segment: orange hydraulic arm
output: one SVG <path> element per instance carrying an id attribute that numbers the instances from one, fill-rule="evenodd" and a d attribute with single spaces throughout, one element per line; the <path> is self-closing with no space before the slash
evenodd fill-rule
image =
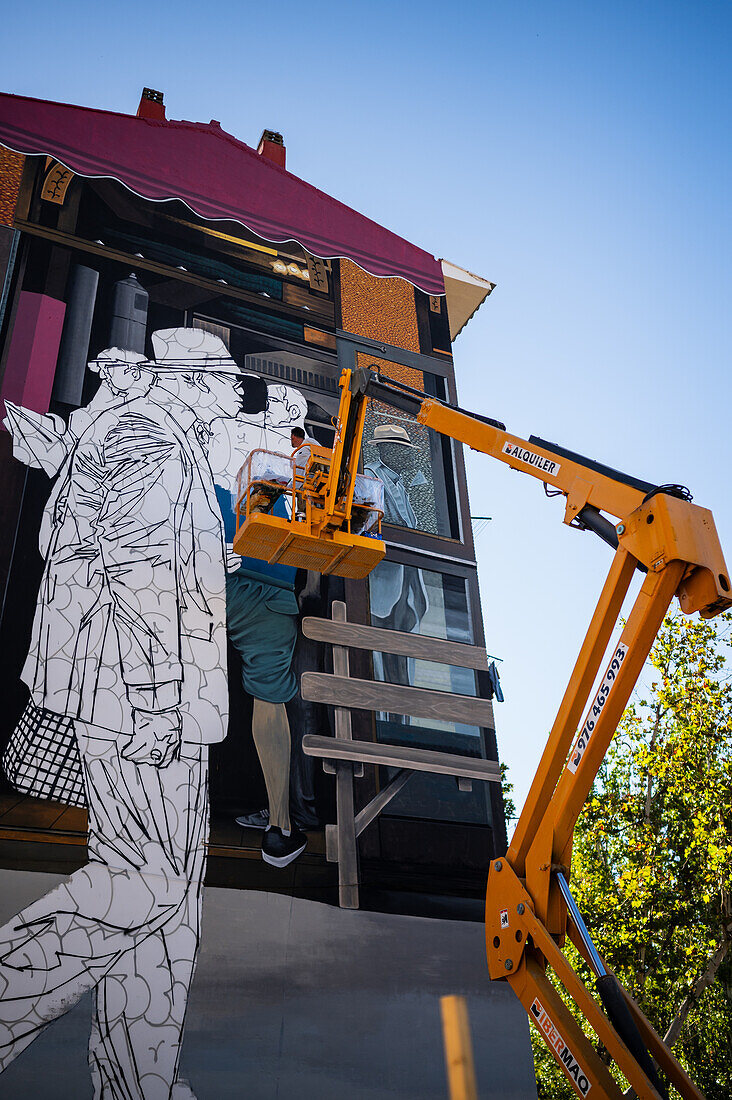
<path id="1" fill-rule="evenodd" d="M 360 384 L 365 393 L 416 415 L 419 422 L 534 477 L 565 497 L 564 523 L 593 530 L 614 547 L 615 555 L 506 857 L 491 862 L 486 897 L 487 954 L 491 978 L 508 980 L 578 1094 L 620 1100 L 622 1091 L 545 974 L 550 967 L 641 1100 L 656 1100 L 667 1095 L 648 1052 L 685 1100 L 704 1100 L 662 1041 L 598 956 L 568 888 L 574 826 L 674 595 L 678 596 L 683 613 L 712 617 L 732 605 L 729 577 L 710 510 L 692 505 L 689 492 L 677 486 L 653 486 L 534 437 L 525 440 L 508 433 L 500 423 L 473 415 L 372 375 Z M 608 656 L 599 689 L 589 699 L 636 568 L 647 574 L 618 642 Z M 560 951 L 567 933 L 594 972 L 606 1015 Z"/>
<path id="2" fill-rule="evenodd" d="M 353 531 L 357 509 L 354 494 L 367 399 L 372 398 L 415 415 L 420 423 L 542 481 L 547 492 L 565 497 L 564 523 L 594 531 L 616 551 L 506 857 L 491 862 L 486 897 L 487 954 L 491 978 L 508 980 L 579 1096 L 619 1100 L 623 1093 L 547 977 L 550 967 L 641 1100 L 667 1097 L 651 1057 L 686 1100 L 704 1099 L 597 954 L 569 888 L 574 826 L 674 595 L 685 613 L 712 617 L 731 606 L 730 582 L 711 512 L 692 504 L 689 492 L 678 486 L 654 486 L 535 437 L 526 440 L 508 433 L 503 424 L 442 403 L 403 384 L 384 381 L 369 370 L 344 370 L 334 449 L 313 447 L 303 474 L 294 463 L 289 492 L 293 503 L 289 519 L 272 514 L 267 500 L 282 488 L 253 472 L 254 451 L 241 475 L 234 548 L 238 553 L 351 577 L 365 577 L 384 556 L 384 542 Z M 593 970 L 605 1014 L 569 965 L 561 950 L 567 933 Z M 590 698 L 636 568 L 646 575 L 616 646 L 609 652 L 599 688 Z M 361 502 L 360 513 L 375 513 Z"/>
<path id="3" fill-rule="evenodd" d="M 564 522 L 588 527 L 630 552 L 643 567 L 659 572 L 674 559 L 687 564 L 679 594 L 682 610 L 687 615 L 699 611 L 703 617 L 712 617 L 731 605 L 730 584 L 711 512 L 691 504 L 689 494 L 680 494 L 677 486 L 652 486 L 534 437 L 527 441 L 510 434 L 502 427 L 427 398 L 422 404 L 417 419 L 424 424 L 541 480 L 550 489 L 556 489 L 566 497 Z M 597 511 L 606 512 L 620 520 L 613 539 L 610 525 Z"/>

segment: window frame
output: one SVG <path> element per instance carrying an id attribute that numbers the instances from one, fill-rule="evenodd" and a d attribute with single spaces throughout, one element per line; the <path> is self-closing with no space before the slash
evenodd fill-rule
<path id="1" fill-rule="evenodd" d="M 462 561 L 474 561 L 474 550 L 470 517 L 465 466 L 462 445 L 449 438 L 448 445 L 455 486 L 455 514 L 457 533 L 455 537 L 422 531 L 384 523 L 384 536 L 388 546 L 412 548 L 441 556 L 446 553 Z M 415 352 L 335 328 L 339 369 L 356 369 L 358 353 L 374 356 L 436 376 L 444 380 L 446 400 L 456 404 L 457 398 L 454 367 L 451 360 Z"/>

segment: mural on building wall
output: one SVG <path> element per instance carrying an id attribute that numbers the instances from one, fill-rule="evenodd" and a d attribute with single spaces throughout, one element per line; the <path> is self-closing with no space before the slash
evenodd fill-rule
<path id="1" fill-rule="evenodd" d="M 319 837 L 290 880 L 281 870 L 307 850 L 305 832 L 335 820 L 335 782 L 302 747 L 303 735 L 333 732 L 333 714 L 298 691 L 303 671 L 331 672 L 332 648 L 303 635 L 303 615 L 328 616 L 333 599 L 347 602 L 349 621 L 473 642 L 465 579 L 451 589 L 451 566 L 421 553 L 425 534 L 461 538 L 451 449 L 409 415 L 374 402 L 368 407 L 361 468 L 384 483 L 390 555 L 365 583 L 287 569 L 232 554 L 237 472 L 253 449 L 276 451 L 301 464 L 311 442 L 332 446 L 344 346 L 356 335 L 421 356 L 435 375 L 382 360 L 382 373 L 440 397 L 451 371 L 425 295 L 403 276 L 371 275 L 350 259 L 319 261 L 294 239 L 269 240 L 211 210 L 204 219 L 180 201 L 147 201 L 115 179 L 78 176 L 49 157 L 21 157 L 0 151 L 0 311 L 4 420 L 0 452 L 8 523 L 0 557 L 0 579 L 7 582 L 2 614 L 5 711 L 0 729 L 2 770 L 21 799 L 0 780 L 0 808 L 8 821 L 52 821 L 32 836 L 46 851 L 67 827 L 76 845 L 74 866 L 84 858 L 85 815 L 62 807 L 88 808 L 88 863 L 53 891 L 20 912 L 0 930 L 0 1071 L 88 990 L 95 995 L 89 1057 L 95 1097 L 190 1099 L 190 1087 L 177 1078 L 181 1035 L 198 950 L 207 841 L 212 845 L 210 884 L 304 892 L 336 881 Z M 484 792 L 458 792 L 454 781 L 416 777 L 389 807 L 388 828 L 372 823 L 362 854 L 377 861 L 454 863 L 453 837 L 413 827 L 419 820 L 488 823 Z M 475 753 L 480 731 L 450 723 L 363 711 L 353 714 L 354 736 Z M 474 692 L 474 674 L 366 650 L 351 654 L 352 676 Z M 389 778 L 383 770 L 367 776 L 356 797 Z M 23 867 L 31 846 L 21 841 L 9 857 Z M 248 859 L 260 845 L 268 870 Z M 61 848 L 58 844 L 47 865 L 60 870 Z"/>
<path id="2" fill-rule="evenodd" d="M 127 1096 L 167 1096 L 174 1083 L 186 1003 L 199 940 L 201 890 L 208 830 L 207 745 L 222 740 L 227 730 L 226 625 L 241 658 L 243 682 L 255 699 L 252 730 L 265 774 L 272 827 L 265 835 L 262 855 L 282 867 L 304 849 L 305 837 L 290 828 L 288 797 L 290 737 L 285 704 L 297 689 L 292 663 L 298 609 L 292 576 L 267 575 L 267 566 L 226 552 L 233 536 L 232 477 L 250 447 L 280 443 L 305 422 L 306 401 L 289 386 L 267 384 L 239 368 L 220 339 L 202 329 L 174 329 L 153 333 L 154 359 L 112 347 L 92 363 L 102 385 L 91 402 L 64 421 L 7 404 L 7 419 L 17 459 L 58 476 L 44 513 L 40 542 L 45 565 L 23 677 L 31 697 L 4 755 L 4 768 L 18 789 L 89 808 L 89 864 L 0 929 L 0 1066 L 6 1066 L 51 1021 L 93 988 L 96 1002 L 88 1057 L 97 1095 L 105 1095 L 109 1081 L 123 1081 Z"/>

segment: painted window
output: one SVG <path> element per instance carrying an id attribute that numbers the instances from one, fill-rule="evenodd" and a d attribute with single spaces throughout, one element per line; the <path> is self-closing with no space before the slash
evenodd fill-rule
<path id="1" fill-rule="evenodd" d="M 455 502 L 455 476 L 450 442 L 422 424 L 409 414 L 386 406 L 375 400 L 370 402 L 366 415 L 362 456 L 364 472 L 383 480 L 385 487 L 386 523 L 446 537 L 458 538 Z M 383 361 L 375 362 L 372 357 L 358 354 L 359 366 L 376 365 L 385 379 L 395 379 L 438 398 L 445 398 L 445 379 L 432 373 Z"/>
<path id="2" fill-rule="evenodd" d="M 374 570 L 369 579 L 371 625 L 384 628 L 472 644 L 474 639 L 466 578 L 386 560 Z M 388 808 L 390 815 L 485 823 L 488 819 L 486 792 L 476 783 L 471 793 L 459 792 L 454 778 L 419 774 L 413 777 L 403 791 Z M 439 750 L 479 757 L 484 757 L 482 732 L 478 726 L 378 712 L 376 716 L 377 739 L 385 742 Z M 475 671 L 396 655 L 373 653 L 374 680 L 467 695 L 477 695 Z"/>

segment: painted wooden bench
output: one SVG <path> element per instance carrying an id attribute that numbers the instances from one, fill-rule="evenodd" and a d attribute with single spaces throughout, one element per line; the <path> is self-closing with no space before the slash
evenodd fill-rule
<path id="1" fill-rule="evenodd" d="M 493 728 L 493 710 L 489 700 L 453 693 L 354 678 L 349 675 L 349 647 L 388 653 L 486 672 L 487 658 L 484 648 L 425 636 L 381 629 L 347 622 L 345 602 L 333 601 L 331 619 L 307 617 L 301 622 L 304 636 L 333 646 L 333 674 L 306 672 L 301 676 L 301 693 L 306 700 L 334 707 L 336 736 L 307 735 L 302 739 L 305 754 L 322 759 L 324 769 L 336 777 L 337 824 L 326 826 L 326 854 L 329 861 L 338 863 L 340 907 L 359 908 L 359 874 L 357 838 L 417 772 L 455 776 L 460 790 L 470 791 L 474 780 L 500 782 L 499 763 L 445 752 L 379 742 L 353 741 L 350 709 L 393 713 Z M 364 764 L 397 768 L 396 774 L 357 815 L 354 806 L 353 776 L 363 775 Z"/>

